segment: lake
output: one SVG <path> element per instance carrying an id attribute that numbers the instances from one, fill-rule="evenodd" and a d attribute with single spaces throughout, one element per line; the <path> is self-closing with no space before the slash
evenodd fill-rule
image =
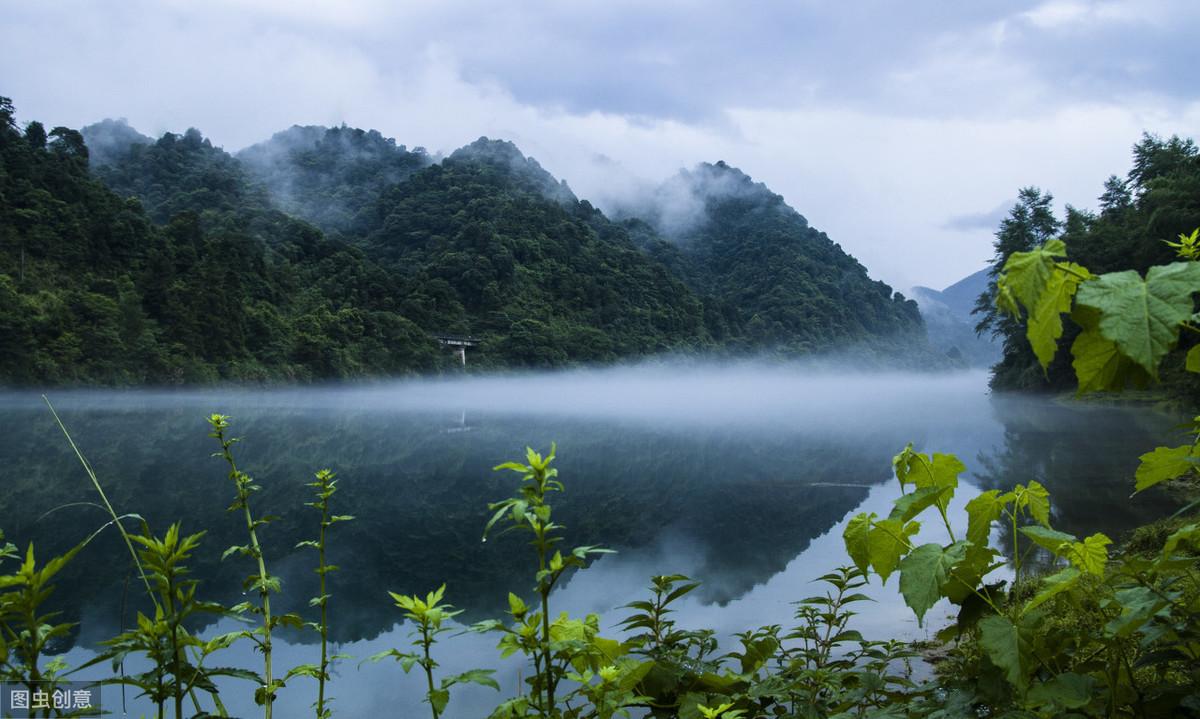
<path id="1" fill-rule="evenodd" d="M 555 519 L 566 526 L 567 545 L 602 544 L 617 550 L 555 590 L 553 611 L 599 612 L 611 636 L 627 602 L 644 597 L 652 574 L 685 573 L 704 584 L 681 602 L 675 618 L 685 628 L 712 627 L 726 640 L 737 631 L 791 620 L 794 602 L 815 593 L 814 578 L 847 561 L 840 536 L 846 520 L 862 510 L 886 514 L 899 491 L 890 460 L 909 441 L 920 451 L 956 453 L 968 466 L 950 516 L 979 491 L 1036 480 L 1051 489 L 1055 527 L 1081 536 L 1102 530 L 1114 537 L 1172 510 L 1171 499 L 1155 491 L 1129 499 L 1138 455 L 1175 439 L 1176 418 L 1152 411 L 989 396 L 984 372 L 945 374 L 851 373 L 802 365 L 747 365 L 716 367 L 659 365 L 598 370 L 263 390 L 220 388 L 171 391 L 58 390 L 48 393 L 120 512 L 138 513 L 159 533 L 179 519 L 185 532 L 208 531 L 192 566 L 204 597 L 235 604 L 250 568 L 247 558 L 219 559 L 226 546 L 244 543 L 242 518 L 226 511 L 235 494 L 204 418 L 215 411 L 232 416 L 239 465 L 264 487 L 253 499 L 255 511 L 280 516 L 262 534 L 269 569 L 284 580 L 276 611 L 303 611 L 316 591 L 315 552 L 293 547 L 317 532 L 307 482 L 325 466 L 341 478 L 334 511 L 358 518 L 332 529 L 330 559 L 342 569 L 331 577 L 331 633 L 349 659 L 338 665 L 330 690 L 339 716 L 422 716 L 423 676 L 404 674 L 396 663 L 358 664 L 373 653 L 410 641 L 387 592 L 424 593 L 443 583 L 463 622 L 503 616 L 509 590 L 530 598 L 536 558 L 520 536 L 481 540 L 488 504 L 513 492 L 518 476 L 491 467 L 556 442 L 563 495 L 554 498 Z M 40 558 L 67 549 L 107 521 L 90 484 L 37 392 L 0 393 L 0 465 L 6 469 L 0 527 L 20 547 L 33 540 Z M 108 529 L 89 545 L 63 574 L 55 598 L 79 629 L 61 650 L 72 665 L 85 662 L 99 642 L 118 633 L 142 601 L 120 536 Z M 474 687 L 455 691 L 446 719 L 479 717 L 518 687 L 520 662 L 497 660 L 494 636 L 445 637 L 434 649 L 446 673 L 477 666 L 496 668 L 505 693 Z M 868 637 L 924 638 L 946 623 L 949 607 L 935 607 L 920 628 L 891 581 L 867 588 L 875 599 L 857 625 Z M 277 643 L 277 667 L 317 661 L 316 634 L 287 633 Z M 316 682 L 297 678 L 279 694 L 278 717 L 307 716 Z M 116 715 L 150 713 L 132 691 L 105 688 L 105 708 Z M 234 715 L 256 715 L 247 683 L 230 682 L 222 697 Z M 226 651 L 221 664 L 254 666 L 256 658 L 246 645 Z M 923 528 L 919 541 L 941 540 L 937 526 Z M 105 668 L 93 666 L 83 677 L 106 678 Z M 205 633 L 235 628 L 227 619 Z"/>

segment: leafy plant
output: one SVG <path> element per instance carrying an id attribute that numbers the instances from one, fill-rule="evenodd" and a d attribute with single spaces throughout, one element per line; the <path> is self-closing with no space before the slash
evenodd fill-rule
<path id="1" fill-rule="evenodd" d="M 214 680 L 218 676 L 245 678 L 260 684 L 263 680 L 251 671 L 233 668 L 205 668 L 204 663 L 210 655 L 229 646 L 240 636 L 240 632 L 224 634 L 205 640 L 191 633 L 186 625 L 200 614 L 225 615 L 227 610 L 219 604 L 197 599 L 198 581 L 189 578 L 185 563 L 200 544 L 204 532 L 183 536 L 177 522 L 171 525 L 162 538 L 156 538 L 146 526 L 141 536 L 133 535 L 132 540 L 141 546 L 139 558 L 158 597 L 152 618 L 138 611 L 135 627 L 104 643 L 110 648 L 99 659 L 123 660 L 128 654 L 141 653 L 151 661 L 150 669 L 140 674 L 120 676 L 114 682 L 138 687 L 157 707 L 157 716 L 163 717 L 165 703 L 172 702 L 176 719 L 182 719 L 184 698 L 190 696 L 197 712 L 201 709 L 194 693 L 197 689 L 208 693 L 219 712 L 225 713 Z"/>
<path id="2" fill-rule="evenodd" d="M 302 626 L 300 618 L 292 614 L 272 614 L 270 595 L 281 590 L 280 579 L 269 574 L 258 537 L 258 529 L 273 520 L 270 516 L 255 518 L 251 510 L 250 499 L 260 488 L 247 473 L 239 471 L 231 447 L 240 440 L 226 436 L 230 418 L 224 415 L 214 414 L 207 418 L 213 430 L 209 436 L 215 438 L 221 446 L 221 451 L 213 456 L 222 458 L 229 467 L 228 475 L 235 487 L 236 497 L 228 511 L 241 510 L 249 539 L 249 544 L 231 546 L 223 552 L 222 559 L 237 553 L 255 560 L 257 572 L 249 576 L 243 584 L 245 589 L 253 589 L 258 593 L 259 603 L 244 602 L 230 609 L 235 612 L 248 612 L 262 616 L 262 625 L 251 631 L 244 631 L 239 634 L 252 640 L 263 654 L 264 670 L 261 684 L 255 693 L 255 701 L 264 707 L 265 719 L 271 719 L 274 699 L 278 690 L 284 686 L 289 675 L 282 678 L 276 677 L 273 671 L 272 636 L 274 629 L 281 625 Z M 308 667 L 300 667 L 297 673 L 308 673 Z"/>
<path id="3" fill-rule="evenodd" d="M 32 692 L 42 682 L 49 682 L 52 688 L 66 666 L 60 659 L 54 658 L 43 664 L 43 659 L 53 642 L 66 636 L 74 624 L 56 621 L 60 612 L 44 610 L 44 605 L 54 591 L 53 578 L 88 544 L 89 538 L 60 556 L 54 557 L 39 566 L 31 543 L 21 559 L 12 544 L 4 542 L 0 550 L 0 559 L 18 560 L 19 564 L 12 573 L 0 575 L 0 681 L 26 684 Z"/>
<path id="4" fill-rule="evenodd" d="M 499 690 L 499 686 L 492 677 L 493 670 L 473 669 L 454 676 L 441 679 L 440 684 L 435 686 L 434 670 L 438 665 L 431 655 L 431 648 L 437 641 L 437 636 L 449 630 L 442 623 L 462 612 L 442 602 L 445 584 L 429 594 L 423 599 L 418 595 L 410 596 L 389 592 L 396 606 L 405 611 L 405 617 L 416 623 L 413 645 L 420 648 L 420 654 L 390 649 L 371 657 L 372 662 L 389 657 L 395 658 L 407 674 L 416 665 L 420 665 L 425 673 L 427 681 L 426 702 L 430 705 L 433 719 L 438 719 L 445 710 L 450 698 L 450 688 L 461 683 L 476 683 Z"/>
<path id="5" fill-rule="evenodd" d="M 652 663 L 622 658 L 628 648 L 616 641 L 599 636 L 599 616 L 589 615 L 582 620 L 570 618 L 565 612 L 550 621 L 550 591 L 569 570 L 585 567 L 589 556 L 613 551 L 595 546 L 576 547 L 565 555 L 553 547 L 561 542 L 562 525 L 553 522 L 548 494 L 564 490 L 552 465 L 555 455 L 554 445 L 546 457 L 527 447 L 526 464 L 506 461 L 494 470 L 509 470 L 522 475 L 518 492 L 508 499 L 488 505 L 493 513 L 485 528 L 483 540 L 502 519 L 508 526 L 503 530 L 530 533 L 539 564 L 534 580 L 540 606 L 533 612 L 518 595 L 508 594 L 512 626 L 494 620 L 477 623 L 472 630 L 502 632 L 499 646 L 503 657 L 520 651 L 531 659 L 535 673 L 528 680 L 532 698 L 519 697 L 499 705 L 493 717 L 528 717 L 530 710 L 543 717 L 609 717 L 639 700 L 632 688 L 650 670 Z M 560 698 L 556 693 L 564 679 L 576 682 L 577 687 Z M 583 708 L 570 706 L 572 700 L 586 698 L 595 713 L 585 714 Z"/>
<path id="6" fill-rule="evenodd" d="M 319 607 L 319 621 L 308 625 L 320 635 L 320 663 L 314 667 L 297 667 L 292 673 L 306 673 L 310 670 L 318 682 L 318 695 L 314 705 L 317 719 L 326 719 L 332 714 L 326 705 L 325 689 L 331 663 L 344 655 L 328 655 L 328 638 L 329 630 L 328 603 L 331 596 L 327 590 L 327 576 L 340 568 L 326 563 L 327 532 L 333 524 L 354 519 L 351 515 L 334 515 L 330 513 L 329 500 L 337 491 L 337 475 L 328 469 L 322 469 L 315 474 L 315 481 L 307 485 L 313 488 L 316 500 L 305 504 L 319 511 L 321 515 L 317 540 L 300 541 L 296 546 L 315 549 L 318 553 L 318 562 L 315 570 L 319 578 L 319 595 L 310 600 L 310 606 Z"/>

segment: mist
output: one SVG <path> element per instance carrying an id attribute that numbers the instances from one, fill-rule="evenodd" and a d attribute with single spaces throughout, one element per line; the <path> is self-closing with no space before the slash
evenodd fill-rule
<path id="1" fill-rule="evenodd" d="M 915 413 L 950 417 L 986 392 L 985 370 L 930 372 L 838 368 L 836 359 L 784 362 L 654 362 L 631 365 L 538 372 L 533 371 L 261 389 L 234 386 L 167 390 L 55 390 L 47 393 L 55 403 L 84 410 L 106 407 L 148 408 L 227 403 L 264 410 L 321 411 L 350 411 L 382 413 L 459 413 L 648 423 L 656 426 L 726 428 L 788 425 L 833 433 L 851 431 L 867 422 L 874 427 L 903 421 Z M 11 395 L 25 405 L 41 404 L 36 392 L 22 392 Z"/>

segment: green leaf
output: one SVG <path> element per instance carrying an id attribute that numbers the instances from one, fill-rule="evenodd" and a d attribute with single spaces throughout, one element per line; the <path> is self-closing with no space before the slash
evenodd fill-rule
<path id="1" fill-rule="evenodd" d="M 1082 574 L 1076 567 L 1067 567 L 1054 574 L 1047 576 L 1043 581 L 1041 591 L 1022 607 L 1021 612 L 1025 613 L 1034 609 L 1057 595 L 1070 589 L 1077 584 Z"/>
<path id="2" fill-rule="evenodd" d="M 1070 545 L 1067 554 L 1068 560 L 1075 566 L 1087 573 L 1099 576 L 1103 576 L 1108 559 L 1107 546 L 1113 541 L 1103 534 L 1097 533 L 1088 537 L 1082 542 L 1075 542 Z"/>
<path id="3" fill-rule="evenodd" d="M 1026 507 L 1031 516 L 1044 527 L 1049 527 L 1050 507 L 1049 492 L 1039 483 L 1031 480 L 1026 487 L 1018 488 L 1016 511 Z"/>
<path id="4" fill-rule="evenodd" d="M 942 587 L 947 581 L 951 567 L 965 558 L 966 544 L 958 542 L 945 549 L 941 545 L 930 543 L 918 547 L 908 554 L 900 564 L 900 590 L 908 606 L 912 608 L 918 619 L 919 624 L 923 624 L 923 615 L 943 596 Z"/>
<path id="5" fill-rule="evenodd" d="M 1041 526 L 1032 525 L 1019 528 L 1020 532 L 1041 547 L 1060 557 L 1067 557 L 1070 546 L 1076 541 L 1076 536 Z"/>
<path id="6" fill-rule="evenodd" d="M 1007 291 L 1028 310 L 1037 306 L 1038 301 L 1055 274 L 1054 269 L 1057 258 L 1066 256 L 1066 246 L 1061 240 L 1053 239 L 1029 252 L 1015 252 L 1010 255 L 997 282 L 998 289 Z"/>
<path id="7" fill-rule="evenodd" d="M 1192 446 L 1186 445 L 1177 447 L 1157 447 L 1152 451 L 1140 456 L 1140 463 L 1135 474 L 1135 490 L 1139 492 L 1163 482 L 1183 475 L 1196 466 L 1192 458 Z"/>
<path id="8" fill-rule="evenodd" d="M 890 518 L 899 520 L 901 522 L 907 522 L 930 506 L 939 502 L 943 495 L 953 491 L 948 487 L 941 487 L 929 486 L 901 496 L 894 501 L 894 508 L 890 514 Z"/>
<path id="9" fill-rule="evenodd" d="M 860 513 L 850 520 L 843 532 L 843 538 L 847 553 L 858 569 L 866 576 L 870 565 L 870 551 L 868 540 L 872 520 L 875 516 L 874 514 Z"/>
<path id="10" fill-rule="evenodd" d="M 1129 363 L 1118 351 L 1115 344 L 1101 335 L 1099 331 L 1085 326 L 1072 344 L 1071 351 L 1074 358 L 1072 364 L 1076 373 L 1079 394 L 1123 389 Z M 1082 315 L 1075 313 L 1074 317 L 1079 324 Z"/>
<path id="11" fill-rule="evenodd" d="M 1018 628 L 1006 617 L 998 615 L 991 615 L 981 619 L 978 626 L 980 631 L 979 646 L 994 665 L 1003 671 L 1006 679 L 1023 694 L 1028 684 L 1028 674 L 1029 660 L 1028 644 L 1022 636 Z"/>
<path id="12" fill-rule="evenodd" d="M 1069 709 L 1081 708 L 1091 702 L 1094 679 L 1088 676 L 1067 672 L 1056 676 L 1049 681 L 1035 685 L 1030 690 L 1027 696 L 1027 701 L 1038 706 L 1053 705 Z"/>
<path id="13" fill-rule="evenodd" d="M 884 584 L 890 575 L 899 566 L 901 556 L 910 549 L 906 538 L 919 531 L 919 523 L 909 522 L 906 526 L 899 520 L 890 518 L 875 522 L 868 536 L 868 549 L 871 566 L 880 577 Z"/>
<path id="14" fill-rule="evenodd" d="M 1135 270 L 1104 274 L 1080 286 L 1076 298 L 1078 304 L 1099 312 L 1096 328 L 1104 338 L 1114 343 L 1118 351 L 1154 378 L 1158 378 L 1158 364 L 1176 343 L 1181 324 L 1189 319 L 1193 312 L 1192 294 L 1200 290 L 1200 263 L 1182 262 L 1163 266 L 1151 266 L 1144 280 Z"/>
<path id="15" fill-rule="evenodd" d="M 444 713 L 450 697 L 448 690 L 442 689 L 432 689 L 427 694 L 427 699 L 438 715 Z"/>
<path id="16" fill-rule="evenodd" d="M 999 498 L 999 490 L 990 490 L 982 493 L 968 502 L 965 507 L 968 514 L 968 520 L 967 539 L 977 545 L 986 545 L 989 540 L 992 522 L 996 521 L 1001 515 L 1004 504 Z"/>
<path id="17" fill-rule="evenodd" d="M 1058 263 L 1056 271 L 1052 272 L 1035 304 L 1030 311 L 1027 321 L 1027 337 L 1036 356 L 1044 372 L 1057 353 L 1058 341 L 1063 333 L 1061 314 L 1071 310 L 1072 299 L 1081 282 L 1091 277 L 1090 273 L 1084 268 L 1074 263 Z"/>
<path id="18" fill-rule="evenodd" d="M 472 683 L 490 687 L 498 691 L 500 690 L 500 686 L 491 675 L 495 673 L 495 670 L 473 669 L 454 676 L 449 678 L 442 679 L 441 683 L 443 689 L 447 689 L 452 685 L 464 683 Z"/>
<path id="19" fill-rule="evenodd" d="M 1196 345 L 1191 348 L 1186 355 L 1185 364 L 1185 369 L 1190 372 L 1200 373 L 1200 345 Z"/>

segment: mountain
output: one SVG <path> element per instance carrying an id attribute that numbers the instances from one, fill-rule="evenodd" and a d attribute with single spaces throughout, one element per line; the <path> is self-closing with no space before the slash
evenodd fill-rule
<path id="1" fill-rule="evenodd" d="M 316 225 L 325 231 L 353 234 L 361 228 L 360 215 L 371 210 L 383 191 L 435 162 L 422 148 L 409 149 L 374 130 L 367 131 L 345 127 L 294 126 L 240 152 L 236 156 L 250 177 L 268 189 L 273 200 L 281 210 Z"/>
<path id="2" fill-rule="evenodd" d="M 36 121 L 19 131 L 10 100 L 0 98 L 0 384 L 166 383 L 269 379 L 311 379 L 434 370 L 443 359 L 433 340 L 394 308 L 398 288 L 392 279 L 355 249 L 327 239 L 316 229 L 268 207 L 264 193 L 237 183 L 241 176 L 230 158 L 195 133 L 168 135 L 151 144 L 134 141 L 122 150 L 106 146 L 112 163 L 96 170 L 116 186 L 132 188 L 133 198 L 109 188 L 89 170 L 89 151 L 80 132 L 57 127 L 48 135 Z"/>
<path id="3" fill-rule="evenodd" d="M 140 133 L 129 125 L 124 119 L 107 119 L 82 128 L 80 132 L 89 150 L 89 164 L 94 168 L 112 163 L 115 159 L 125 154 L 132 145 L 151 145 L 155 140 Z"/>
<path id="4" fill-rule="evenodd" d="M 952 356 L 959 356 L 971 367 L 990 367 L 1001 358 L 1001 346 L 988 332 L 980 336 L 974 331 L 978 318 L 972 314 L 976 302 L 981 293 L 986 292 L 990 279 L 989 270 L 985 268 L 962 279 L 940 291 L 921 286 L 912 288 L 912 295 L 919 305 L 925 321 L 930 345 Z"/>
<path id="5" fill-rule="evenodd" d="M 796 356 L 850 343 L 924 346 L 922 319 L 915 303 L 869 277 L 865 268 L 769 189 L 737 169 L 719 161 L 682 171 L 640 202 L 617 209 L 646 251 L 676 272 L 705 301 L 706 321 L 713 336 L 742 351 L 767 350 Z"/>
<path id="6" fill-rule="evenodd" d="M 78 132 L 31 123 L 24 133 L 14 124 L 11 102 L 3 101 L 0 180 L 0 383 L 161 383 L 277 379 L 300 380 L 435 371 L 452 363 L 432 338 L 439 333 L 473 334 L 472 367 L 553 366 L 670 353 L 775 353 L 791 356 L 850 346 L 924 362 L 930 354 L 916 305 L 868 277 L 864 268 L 767 189 L 722 162 L 682 173 L 646 200 L 644 215 L 610 219 L 509 142 L 482 138 L 440 159 L 377 133 L 349 128 L 293 127 L 233 156 L 195 130 L 149 139 L 120 121 L 103 121 Z M 690 217 L 675 211 L 682 195 L 699 211 Z"/>

